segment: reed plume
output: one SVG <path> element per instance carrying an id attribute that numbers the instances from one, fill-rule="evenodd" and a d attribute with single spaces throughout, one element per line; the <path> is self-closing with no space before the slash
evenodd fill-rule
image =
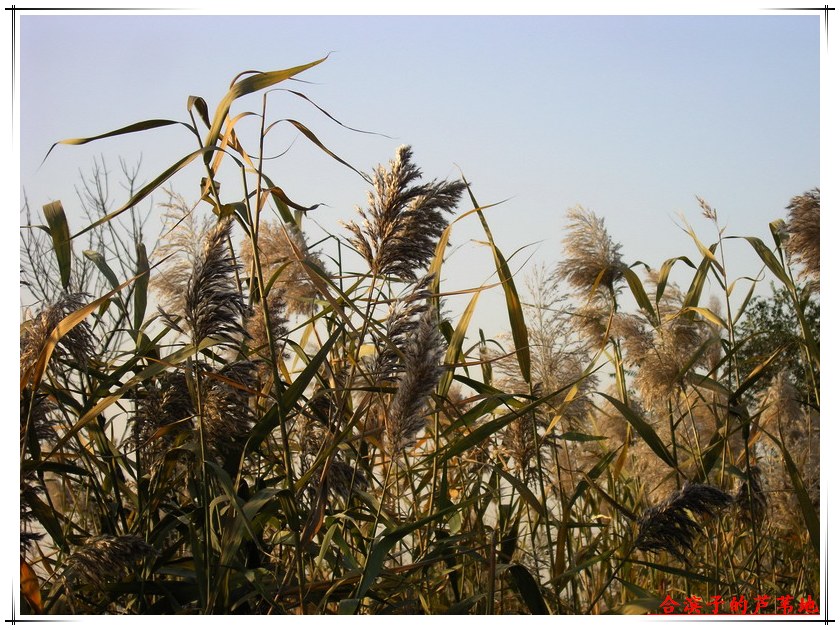
<path id="1" fill-rule="evenodd" d="M 595 388 L 595 378 L 590 374 L 585 374 L 581 355 L 573 348 L 559 345 L 553 348 L 544 348 L 532 354 L 532 377 L 545 379 L 530 385 L 523 381 L 515 355 L 508 353 L 495 359 L 495 368 L 500 377 L 494 381 L 494 386 L 508 392 L 539 398 L 546 398 L 545 402 L 532 412 L 514 420 L 502 430 L 501 446 L 503 453 L 511 458 L 516 468 L 524 474 L 533 472 L 538 453 L 535 441 L 535 429 L 539 441 L 548 450 L 554 448 L 559 434 L 568 431 L 580 431 L 586 424 L 593 406 L 590 397 Z M 559 415 L 558 421 L 549 435 L 545 432 L 551 419 Z M 566 400 L 573 383 L 577 388 L 573 398 Z M 547 395 L 554 392 L 560 392 L 552 397 Z"/>
<path id="2" fill-rule="evenodd" d="M 216 372 L 203 363 L 196 363 L 196 371 L 199 379 L 206 441 L 210 451 L 221 457 L 240 446 L 256 420 L 249 401 L 257 386 L 255 363 L 248 361 L 237 361 L 226 365 Z M 160 377 L 158 383 L 149 385 L 141 392 L 136 415 L 132 418 L 134 443 L 153 463 L 171 447 L 179 436 L 188 434 L 194 430 L 197 410 L 184 374 L 180 372 L 169 372 Z"/>
<path id="3" fill-rule="evenodd" d="M 531 384 L 525 382 L 512 344 L 507 346 L 508 350 L 495 361 L 495 368 L 500 376 L 499 385 L 507 391 L 538 396 L 560 391 L 559 395 L 549 398 L 545 403 L 551 411 L 557 412 L 562 409 L 565 429 L 578 428 L 586 420 L 591 404 L 589 396 L 595 386 L 594 376 L 585 374 L 586 365 L 591 359 L 585 342 L 575 329 L 575 315 L 568 296 L 560 293 L 560 282 L 556 275 L 550 272 L 544 266 L 534 270 L 526 278 L 527 296 L 524 305 L 531 359 Z M 575 384 L 577 393 L 573 399 L 565 401 L 571 384 Z"/>
<path id="4" fill-rule="evenodd" d="M 533 412 L 516 419 L 506 427 L 502 437 L 502 447 L 505 454 L 510 456 L 516 469 L 526 478 L 534 472 L 534 466 L 537 453 L 537 445 L 534 432 L 539 430 L 540 425 L 544 425 Z"/>
<path id="5" fill-rule="evenodd" d="M 203 392 L 202 403 L 205 435 L 209 448 L 219 456 L 223 457 L 241 446 L 257 418 L 249 404 L 250 396 L 254 393 L 256 386 L 256 365 L 249 361 L 239 361 L 227 365 L 217 372 L 202 374 Z"/>
<path id="6" fill-rule="evenodd" d="M 369 484 L 366 474 L 361 468 L 357 468 L 340 459 L 336 456 L 332 461 L 328 470 L 325 485 L 329 495 L 347 501 L 353 493 L 367 490 Z M 309 486 L 313 488 L 321 478 L 323 473 L 323 464 L 316 469 Z"/>
<path id="7" fill-rule="evenodd" d="M 184 320 L 192 341 L 196 345 L 204 339 L 212 338 L 224 345 L 234 346 L 239 344 L 246 333 L 242 321 L 245 310 L 244 298 L 236 283 L 235 272 L 240 268 L 228 248 L 232 219 L 224 218 L 207 234 L 202 253 L 194 262 L 192 272 L 187 284 L 183 305 Z"/>
<path id="8" fill-rule="evenodd" d="M 654 334 L 647 319 L 634 314 L 618 313 L 613 318 L 611 330 L 611 335 L 620 340 L 623 357 L 628 363 L 637 365 L 641 363 L 646 355 L 655 345 Z"/>
<path id="9" fill-rule="evenodd" d="M 737 518 L 744 524 L 762 526 L 767 512 L 768 498 L 762 480 L 762 471 L 758 466 L 753 465 L 744 474 L 745 476 L 740 485 L 734 500 Z"/>
<path id="10" fill-rule="evenodd" d="M 355 222 L 343 223 L 351 233 L 350 242 L 366 261 L 373 273 L 378 276 L 392 276 L 407 282 L 416 280 L 418 271 L 427 268 L 443 231 L 448 223 L 443 214 L 452 213 L 466 187 L 463 182 L 433 181 L 422 184 L 413 183 L 422 177 L 421 171 L 412 161 L 412 150 L 408 145 L 400 146 L 388 169 L 378 166 L 373 173 L 373 190 L 368 193 L 368 210 L 356 209 L 362 219 L 361 224 Z"/>
<path id="11" fill-rule="evenodd" d="M 646 409 L 654 409 L 659 408 L 670 399 L 676 388 L 681 384 L 688 367 L 689 354 L 693 348 L 687 348 L 678 344 L 677 337 L 670 328 L 659 329 L 654 345 L 640 359 L 634 384 Z"/>
<path id="12" fill-rule="evenodd" d="M 389 454 L 393 455 L 403 450 L 414 443 L 416 434 L 426 426 L 427 398 L 434 390 L 443 371 L 440 364 L 444 351 L 443 338 L 439 331 L 436 316 L 432 308 L 428 308 L 418 321 L 416 328 L 408 337 L 405 349 L 404 370 L 400 378 L 397 388 L 386 415 L 386 434 Z"/>
<path id="13" fill-rule="evenodd" d="M 604 343 L 608 333 L 612 334 L 612 325 L 611 316 L 613 312 L 613 304 L 605 291 L 596 291 L 588 301 L 576 310 L 572 320 L 575 328 L 583 341 L 592 349 L 600 348 Z"/>
<path id="14" fill-rule="evenodd" d="M 301 470 L 306 470 L 321 451 L 333 443 L 336 437 L 329 429 L 327 424 L 335 412 L 335 406 L 328 393 L 323 390 L 316 390 L 308 404 L 309 410 L 298 415 L 295 426 L 295 431 L 298 441 Z M 341 497 L 346 501 L 352 492 L 364 490 L 368 487 L 367 476 L 361 468 L 355 468 L 341 459 L 338 453 L 331 458 L 326 480 L 326 488 L 332 496 Z M 323 475 L 324 463 L 315 469 L 307 487 L 307 491 L 314 492 Z"/>
<path id="15" fill-rule="evenodd" d="M 61 295 L 57 301 L 47 306 L 21 327 L 20 340 L 20 372 L 22 377 L 31 371 L 38 359 L 55 327 L 66 317 L 86 305 L 86 295 L 82 293 L 66 293 Z M 67 332 L 59 341 L 54 350 L 50 359 L 51 364 L 68 356 L 72 358 L 78 367 L 84 370 L 94 353 L 94 340 L 89 324 L 85 320 Z"/>
<path id="16" fill-rule="evenodd" d="M 680 491 L 675 492 L 666 500 L 646 510 L 638 520 L 639 531 L 635 543 L 636 548 L 647 551 L 663 550 L 688 563 L 687 553 L 692 551 L 694 538 L 702 531 L 702 526 L 695 517 L 712 516 L 720 509 L 729 505 L 732 501 L 732 496 L 710 485 L 687 483 Z"/>
<path id="17" fill-rule="evenodd" d="M 705 364 L 713 373 L 721 367 L 721 362 L 724 356 L 724 351 L 722 339 L 723 330 L 719 330 L 713 326 L 707 324 L 707 351 L 705 357 Z M 707 305 L 708 310 L 718 316 L 722 321 L 725 317 L 720 300 L 717 296 L 711 296 Z"/>
<path id="18" fill-rule="evenodd" d="M 812 504 L 818 509 L 820 501 L 820 440 L 819 413 L 806 414 L 800 402 L 800 395 L 786 370 L 781 370 L 773 379 L 766 392 L 760 418 L 761 424 L 765 431 L 773 431 L 784 444 L 799 473 Z M 782 529 L 794 529 L 798 527 L 800 510 L 793 485 L 780 448 L 774 441 L 761 437 L 755 449 L 766 465 L 766 491 L 769 496 L 769 510 L 772 515 L 774 525 Z"/>
<path id="19" fill-rule="evenodd" d="M 637 366 L 637 374 L 634 382 L 647 409 L 653 409 L 668 401 L 676 388 L 683 385 L 684 376 L 696 369 L 710 366 L 710 362 L 715 356 L 720 343 L 719 338 L 704 321 L 683 312 L 684 295 L 669 283 L 657 303 L 660 321 L 657 326 L 651 326 L 638 317 L 631 319 L 626 316 L 617 318 L 617 328 L 622 340 L 622 349 L 627 350 L 628 364 Z M 656 278 L 652 275 L 648 282 L 655 287 Z M 696 353 L 702 346 L 706 346 L 707 352 Z"/>
<path id="20" fill-rule="evenodd" d="M 56 436 L 55 426 L 56 422 L 55 415 L 59 407 L 44 394 L 38 394 L 32 395 L 30 388 L 25 388 L 21 394 L 20 423 L 20 435 L 21 445 L 28 438 L 42 442 L 52 442 Z"/>
<path id="21" fill-rule="evenodd" d="M 717 224 L 718 218 L 716 209 L 711 206 L 705 199 L 699 196 L 695 195 L 696 200 L 697 200 L 700 207 L 702 216 Z"/>
<path id="22" fill-rule="evenodd" d="M 102 591 L 106 583 L 119 580 L 135 571 L 139 560 L 158 555 L 156 550 L 138 536 L 130 535 L 115 536 L 109 535 L 98 535 L 87 539 L 84 544 L 71 555 L 65 565 L 64 576 L 75 586 L 93 585 Z"/>
<path id="23" fill-rule="evenodd" d="M 249 345 L 253 354 L 261 360 L 259 367 L 260 376 L 264 379 L 272 373 L 271 367 L 272 354 L 269 344 L 273 339 L 275 356 L 279 359 L 285 356 L 286 339 L 289 333 L 287 326 L 288 320 L 285 315 L 287 311 L 287 305 L 284 292 L 280 287 L 274 287 L 266 298 L 267 304 L 267 323 L 263 308 L 258 305 L 251 308 L 251 312 L 246 321 L 245 326 L 249 339 Z"/>
<path id="24" fill-rule="evenodd" d="M 412 336 L 416 333 L 419 321 L 428 309 L 427 301 L 431 296 L 429 288 L 433 276 L 425 275 L 411 286 L 406 295 L 392 304 L 384 323 L 383 335 L 376 340 L 376 357 L 371 369 L 375 381 L 380 384 L 391 384 L 395 382 L 402 367 L 402 359 Z"/>
<path id="25" fill-rule="evenodd" d="M 557 265 L 556 274 L 568 282 L 570 286 L 581 294 L 588 295 L 598 288 L 604 288 L 611 293 L 615 291 L 616 282 L 621 278 L 624 266 L 620 253 L 621 245 L 613 242 L 605 227 L 603 218 L 598 218 L 594 213 L 579 206 L 575 206 L 567 211 L 568 223 L 566 227 L 567 234 L 563 241 L 566 258 Z"/>
<path id="26" fill-rule="evenodd" d="M 352 492 L 363 491 L 368 488 L 368 484 L 367 477 L 361 469 L 356 469 L 346 462 L 339 460 L 334 460 L 328 473 L 328 485 L 331 492 L 337 496 L 342 497 L 346 502 Z"/>
<path id="27" fill-rule="evenodd" d="M 684 311 L 685 295 L 678 287 L 669 282 L 665 284 L 662 294 L 656 302 L 660 322 L 659 327 L 668 329 L 668 334 L 673 335 L 675 344 L 695 349 L 703 342 L 704 320 L 697 319 L 692 311 Z M 655 297 L 658 284 L 658 274 L 651 270 L 646 279 L 646 286 L 651 299 Z"/>
<path id="28" fill-rule="evenodd" d="M 625 441 L 629 424 L 625 416 L 611 404 L 598 409 L 596 413 L 590 414 L 589 423 L 586 432 L 599 436 L 603 436 L 609 439 L 612 448 L 621 447 Z M 646 420 L 646 413 L 636 398 L 628 393 L 628 405 L 635 414 Z M 605 392 L 612 397 L 620 399 L 622 395 L 616 385 L 611 383 Z"/>
<path id="29" fill-rule="evenodd" d="M 198 218 L 196 212 L 191 208 L 183 197 L 167 189 L 168 201 L 162 204 L 163 212 L 161 217 L 166 231 L 160 243 L 155 247 L 152 258 L 160 271 L 151 277 L 150 286 L 157 295 L 162 309 L 167 312 L 174 312 L 182 315 L 184 298 L 193 269 L 194 262 L 201 257 L 204 242 L 213 227 L 213 217 Z"/>
<path id="30" fill-rule="evenodd" d="M 37 474 L 33 471 L 25 473 L 21 473 L 20 480 L 20 550 L 21 556 L 24 556 L 31 548 L 34 543 L 42 539 L 45 534 L 41 532 L 36 532 L 30 531 L 33 522 L 37 523 L 37 519 L 33 510 L 32 506 L 42 502 L 38 496 L 44 491 L 36 484 L 37 480 Z"/>
<path id="31" fill-rule="evenodd" d="M 804 267 L 804 274 L 813 280 L 817 290 L 819 290 L 820 278 L 820 188 L 815 188 L 791 199 L 787 207 L 788 213 L 787 231 L 790 237 L 787 243 L 787 250 L 792 260 L 801 263 Z"/>
<path id="32" fill-rule="evenodd" d="M 165 219 L 170 228 L 163 244 L 155 255 L 157 260 L 170 262 L 151 281 L 151 286 L 157 291 L 160 301 L 159 311 L 172 328 L 189 336 L 192 343 L 196 345 L 205 339 L 212 338 L 222 345 L 237 346 L 247 334 L 242 323 L 246 305 L 236 279 L 239 266 L 230 248 L 231 217 L 222 218 L 214 225 L 196 220 L 192 211 L 181 198 L 170 193 L 170 203 L 166 205 Z"/>
<path id="33" fill-rule="evenodd" d="M 186 378 L 182 372 L 165 372 L 154 382 L 150 382 L 139 392 L 136 413 L 132 419 L 132 425 L 134 446 L 147 458 L 152 461 L 157 460 L 176 441 L 177 436 L 191 430 L 195 413 L 195 408 L 189 390 Z"/>
<path id="34" fill-rule="evenodd" d="M 281 291 L 289 313 L 309 316 L 314 312 L 320 293 L 310 277 L 307 267 L 313 267 L 323 273 L 324 265 L 318 254 L 310 248 L 300 227 L 292 223 L 284 224 L 266 221 L 260 224 L 258 240 L 259 260 L 262 270 L 264 281 L 268 284 L 274 277 L 273 286 L 267 288 L 270 298 L 277 291 Z M 254 272 L 255 259 L 251 239 L 245 239 L 241 248 L 244 267 L 250 274 Z"/>
<path id="35" fill-rule="evenodd" d="M 775 429 L 779 435 L 787 437 L 798 437 L 805 423 L 805 419 L 801 405 L 799 393 L 795 387 L 787 370 L 782 368 L 773 378 L 765 393 L 761 414 L 761 420 L 764 427 Z"/>

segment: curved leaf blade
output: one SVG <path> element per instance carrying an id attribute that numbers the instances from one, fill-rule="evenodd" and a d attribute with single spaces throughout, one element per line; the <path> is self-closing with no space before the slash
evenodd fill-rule
<path id="1" fill-rule="evenodd" d="M 206 147 L 216 146 L 224 122 L 228 115 L 231 106 L 235 100 L 243 96 L 277 84 L 321 63 L 327 59 L 328 55 L 318 60 L 291 68 L 277 71 L 257 73 L 235 82 L 218 106 L 204 143 Z M 205 156 L 205 163 L 209 166 L 209 156 Z"/>
<path id="2" fill-rule="evenodd" d="M 599 392 L 597 393 L 610 402 L 625 418 L 628 421 L 656 455 L 672 468 L 676 468 L 676 463 L 653 428 L 646 422 L 632 409 L 622 402 L 604 393 Z"/>
<path id="3" fill-rule="evenodd" d="M 550 612 L 546 604 L 536 580 L 530 572 L 523 566 L 519 564 L 511 564 L 507 569 L 508 574 L 513 585 L 519 593 L 531 614 L 540 615 L 548 615 Z"/>
<path id="4" fill-rule="evenodd" d="M 145 246 L 142 242 L 138 242 L 136 255 L 137 259 L 136 281 L 134 287 L 134 331 L 137 336 L 143 324 L 145 316 L 147 304 L 147 298 L 150 272 L 150 268 Z"/>
<path id="5" fill-rule="evenodd" d="M 56 146 L 61 145 L 83 145 L 98 140 L 116 136 L 139 132 L 172 125 L 183 125 L 189 127 L 182 122 L 164 119 L 152 119 L 131 124 L 121 128 L 91 137 L 65 139 L 54 143 L 50 148 L 42 161 L 45 162 L 49 155 Z"/>
<path id="6" fill-rule="evenodd" d="M 492 233 L 481 209 L 466 180 L 464 180 L 467 191 L 478 215 L 489 242 L 497 269 L 497 273 L 503 287 L 510 324 L 518 361 L 523 378 L 526 383 L 531 383 L 531 370 L 530 347 L 527 328 L 521 303 L 511 272 L 506 260 L 494 242 Z"/>
<path id="7" fill-rule="evenodd" d="M 55 201 L 43 206 L 43 210 L 49 229 L 59 269 L 62 286 L 66 291 L 69 287 L 72 257 L 72 248 L 69 227 L 61 201 Z"/>

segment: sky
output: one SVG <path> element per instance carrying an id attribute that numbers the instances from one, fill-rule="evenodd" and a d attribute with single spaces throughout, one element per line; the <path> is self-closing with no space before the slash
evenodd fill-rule
<path id="1" fill-rule="evenodd" d="M 680 227 L 683 214 L 705 241 L 714 238 L 714 227 L 700 217 L 695 194 L 716 207 L 729 235 L 757 235 L 769 239 L 768 222 L 782 216 L 790 198 L 820 184 L 819 67 L 821 32 L 819 15 L 775 14 L 750 16 L 418 16 L 23 15 L 20 24 L 20 187 L 33 210 L 60 198 L 76 231 L 85 225 L 75 190 L 98 156 L 113 172 L 111 198 L 115 208 L 128 198 L 118 184 L 120 157 L 132 164 L 142 157 L 141 180 L 149 180 L 198 146 L 183 127 L 171 127 L 82 146 L 59 146 L 42 162 L 52 144 L 60 139 L 90 136 L 153 117 L 187 121 L 187 97 L 203 96 L 212 110 L 239 71 L 289 68 L 330 55 L 324 63 L 300 76 L 308 84 L 290 84 L 348 126 L 382 135 L 357 133 L 338 126 L 312 106 L 288 93 L 273 92 L 268 101 L 269 119 L 295 118 L 306 125 L 335 153 L 363 172 L 389 160 L 400 143 L 412 144 L 417 162 L 428 178 L 467 178 L 480 204 L 502 203 L 487 212 L 497 245 L 523 277 L 532 264 L 554 265 L 561 258 L 565 211 L 577 203 L 602 215 L 613 238 L 622 244 L 625 262 L 641 260 L 657 268 L 668 257 L 698 253 Z M 322 204 L 307 223 L 311 241 L 323 234 L 318 227 L 346 234 L 338 222 L 354 218 L 354 206 L 366 204 L 366 183 L 282 123 L 269 137 L 268 153 L 291 149 L 267 168 L 271 178 L 301 205 Z M 476 217 L 460 223 L 454 231 L 442 289 L 454 291 L 492 281 L 493 262 Z M 503 297 L 498 289 L 482 296 L 474 323 L 493 335 L 505 329 Z M 728 259 L 738 275 L 755 275 L 761 267 L 741 244 L 733 242 Z M 196 164 L 168 185 L 194 202 L 202 174 Z M 235 104 L 233 112 L 260 110 L 262 97 L 251 96 Z M 256 147 L 257 124 L 245 119 L 239 135 Z M 160 192 L 142 210 L 154 214 L 165 196 Z M 235 198 L 238 180 L 225 186 Z"/>
<path id="2" fill-rule="evenodd" d="M 187 97 L 202 96 L 213 110 L 238 72 L 288 68 L 330 55 L 325 62 L 300 76 L 309 83 L 291 84 L 349 127 L 376 133 L 364 134 L 342 128 L 307 103 L 287 93 L 273 91 L 268 100 L 269 119 L 293 118 L 305 124 L 334 152 L 363 172 L 390 159 L 399 144 L 412 144 L 417 162 L 427 178 L 467 178 L 480 204 L 502 203 L 486 211 L 498 247 L 509 257 L 520 287 L 531 264 L 555 265 L 561 258 L 565 210 L 579 204 L 601 215 L 628 262 L 642 260 L 657 268 L 668 258 L 685 254 L 700 260 L 692 241 L 680 228 L 683 215 L 706 244 L 714 240 L 715 230 L 701 215 L 694 195 L 700 195 L 716 208 L 727 235 L 756 235 L 770 242 L 768 222 L 783 217 L 790 198 L 822 183 L 822 195 L 835 200 L 830 173 L 836 177 L 836 128 L 827 113 L 836 88 L 836 66 L 827 52 L 825 25 L 819 12 L 771 12 L 754 3 L 680 3 L 684 15 L 659 16 L 663 4 L 642 4 L 631 10 L 649 15 L 280 16 L 228 15 L 232 6 L 204 3 L 206 10 L 69 14 L 18 11 L 13 142 L 19 153 L 19 179 L 6 188 L 10 204 L 22 207 L 24 195 L 33 210 L 60 198 L 74 231 L 85 226 L 74 189 L 100 156 L 114 174 L 110 197 L 115 208 L 127 199 L 118 178 L 120 157 L 132 164 L 142 157 L 141 180 L 148 180 L 197 147 L 185 128 L 171 127 L 82 146 L 59 146 L 42 162 L 52 144 L 61 139 L 94 135 L 150 118 L 188 121 Z M 270 136 L 267 153 L 292 149 L 269 165 L 269 176 L 301 205 L 323 204 L 305 222 L 311 240 L 319 239 L 320 229 L 346 234 L 338 222 L 354 218 L 354 206 L 366 204 L 366 183 L 281 123 Z M 493 260 L 475 216 L 455 225 L 442 289 L 455 291 L 492 281 Z M 476 340 L 479 325 L 492 336 L 507 329 L 500 290 L 482 294 L 467 343 Z M 727 240 L 727 263 L 735 276 L 754 276 L 762 266 L 742 243 Z M 190 168 L 168 185 L 192 202 L 197 198 L 201 171 Z M 401 11 L 454 13 L 459 6 L 437 1 Z M 832 313 L 834 279 L 824 273 L 821 300 Z M 261 99 L 250 97 L 236 103 L 232 112 L 259 111 Z M 165 196 L 161 192 L 140 208 L 154 217 Z M 258 128 L 244 119 L 239 135 L 253 144 Z M 236 201 L 237 181 L 224 180 L 223 200 Z M 541 12 L 546 6 L 523 0 L 512 12 Z M 13 231 L 0 233 L 0 250 L 11 253 Z M 579 3 L 564 3 L 563 12 L 578 13 L 594 10 Z M 618 3 L 601 2 L 597 11 L 631 11 Z M 833 345 L 831 326 L 822 332 L 824 345 Z M 375 14 L 393 10 L 381 3 L 366 11 Z M 448 307 L 458 317 L 459 299 L 451 298 Z M 353 3 L 361 14 L 370 3 Z M 809 6 L 796 0 L 783 6 Z M 830 390 L 823 404 L 833 406 Z"/>

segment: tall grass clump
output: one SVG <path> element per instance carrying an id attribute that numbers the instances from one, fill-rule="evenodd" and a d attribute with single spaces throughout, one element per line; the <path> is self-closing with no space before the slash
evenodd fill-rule
<path id="1" fill-rule="evenodd" d="M 149 120 L 104 135 L 111 136 L 176 124 L 187 128 L 196 145 L 145 185 L 127 168 L 128 198 L 115 206 L 104 193 L 102 164 L 94 170 L 87 225 L 75 225 L 58 201 L 45 207 L 42 226 L 25 206 L 21 240 L 22 294 L 29 296 L 20 331 L 20 612 L 27 614 L 430 614 L 483 613 L 584 614 L 657 612 L 664 598 L 819 597 L 819 193 L 811 191 L 791 201 L 789 220 L 770 223 L 770 240 L 726 235 L 712 206 L 700 199 L 700 215 L 714 225 L 718 237 L 704 244 L 686 224 L 687 243 L 697 250 L 653 265 L 626 262 L 603 217 L 579 206 L 568 211 L 555 267 L 536 269 L 521 283 L 493 238 L 489 211 L 466 182 L 427 178 L 407 145 L 369 174 L 350 166 L 300 121 L 283 120 L 328 157 L 357 172 L 368 203 L 323 240 L 314 239 L 308 215 L 313 206 L 290 199 L 264 153 L 279 106 L 301 94 L 274 88 L 324 60 L 289 69 L 241 74 L 214 112 L 200 96 L 188 98 L 188 122 Z M 479 221 L 493 282 L 474 288 L 449 287 L 442 269 L 461 222 Z M 482 292 L 501 292 L 510 329 L 491 336 L 471 324 Z M 729 277 L 725 254 L 737 238 L 755 252 L 756 277 L 772 276 L 775 290 L 757 280 Z M 257 137 L 237 129 L 239 98 L 260 94 Z M 194 203 L 165 185 L 189 164 L 198 167 L 198 198 Z M 156 243 L 144 231 L 146 207 L 155 191 L 163 197 L 163 228 Z M 681 287 L 670 274 L 679 265 L 692 279 Z M 454 312 L 448 297 L 463 294 L 466 306 Z"/>

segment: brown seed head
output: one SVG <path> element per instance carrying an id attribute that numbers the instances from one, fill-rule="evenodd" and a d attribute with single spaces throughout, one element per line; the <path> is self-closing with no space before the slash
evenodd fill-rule
<path id="1" fill-rule="evenodd" d="M 427 269 L 439 240 L 448 223 L 444 216 L 454 210 L 466 186 L 463 182 L 433 181 L 423 184 L 415 184 L 421 177 L 421 171 L 412 161 L 412 149 L 404 144 L 397 149 L 396 155 L 389 168 L 380 166 L 374 170 L 373 178 L 374 190 L 368 193 L 368 210 L 356 209 L 363 221 L 344 224 L 351 232 L 350 241 L 376 275 L 393 276 L 407 282 L 416 280 L 418 271 Z"/>
<path id="2" fill-rule="evenodd" d="M 567 281 L 571 287 L 586 296 L 598 287 L 604 287 L 610 290 L 615 290 L 615 284 L 622 275 L 624 266 L 620 253 L 621 245 L 613 242 L 606 230 L 603 219 L 596 216 L 592 211 L 577 206 L 568 210 L 567 216 L 569 221 L 566 227 L 567 233 L 564 241 L 565 260 L 559 263 L 557 269 L 558 276 Z"/>
<path id="3" fill-rule="evenodd" d="M 804 268 L 804 273 L 813 280 L 818 291 L 820 278 L 820 188 L 815 188 L 801 195 L 793 198 L 787 207 L 789 213 L 787 229 L 790 236 L 787 245 L 787 249 L 792 259 L 802 264 Z"/>

